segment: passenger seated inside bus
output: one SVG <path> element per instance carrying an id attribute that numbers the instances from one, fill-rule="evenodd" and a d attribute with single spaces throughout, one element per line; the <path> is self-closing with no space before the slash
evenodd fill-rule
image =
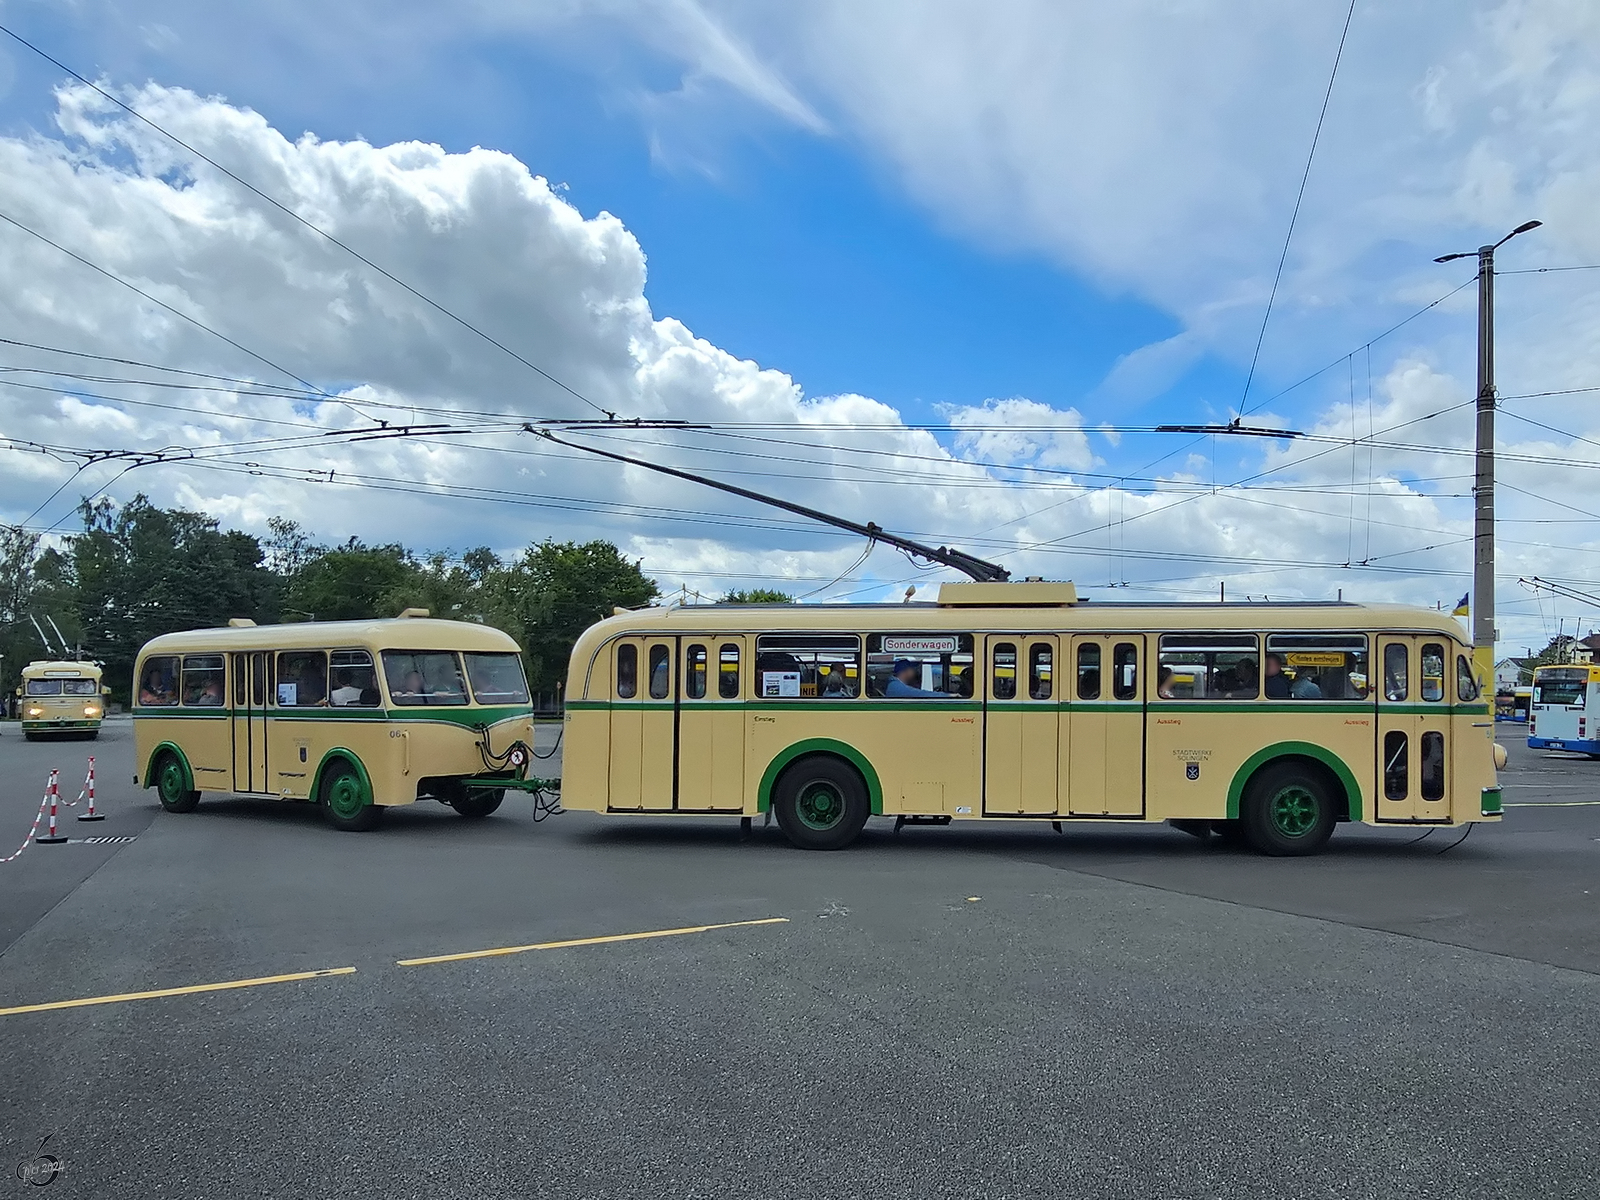
<path id="1" fill-rule="evenodd" d="M 330 694 L 331 703 L 335 706 L 356 706 L 365 703 L 363 689 L 353 683 L 349 669 L 341 669 L 335 675 L 335 686 Z"/>
<path id="2" fill-rule="evenodd" d="M 827 670 L 822 691 L 823 697 L 844 698 L 853 698 L 855 694 L 854 686 L 847 676 L 844 667 L 837 665 L 832 665 Z"/>
<path id="3" fill-rule="evenodd" d="M 907 659 L 895 660 L 890 679 L 885 684 L 884 693 L 887 698 L 938 698 L 942 699 L 955 698 L 951 693 L 925 690 L 920 687 L 921 677 L 921 669 L 918 663 Z"/>
<path id="4" fill-rule="evenodd" d="M 1267 653 L 1265 660 L 1265 670 L 1264 693 L 1268 699 L 1290 699 L 1290 681 L 1283 671 L 1283 660 L 1278 653 Z"/>
<path id="5" fill-rule="evenodd" d="M 201 706 L 221 706 L 223 702 L 223 692 L 221 680 L 213 676 L 206 680 L 197 696 L 193 699 L 192 703 Z"/>
<path id="6" fill-rule="evenodd" d="M 1314 674 L 1300 668 L 1290 686 L 1289 695 L 1294 699 L 1323 699 L 1323 693 Z"/>
<path id="7" fill-rule="evenodd" d="M 163 671 L 159 665 L 151 665 L 147 670 L 139 692 L 139 703 L 145 705 L 171 705 L 176 703 L 175 680 Z"/>

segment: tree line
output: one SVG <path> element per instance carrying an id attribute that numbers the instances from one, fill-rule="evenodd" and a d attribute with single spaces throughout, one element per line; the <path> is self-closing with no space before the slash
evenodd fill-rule
<path id="1" fill-rule="evenodd" d="M 82 530 L 53 544 L 19 527 L 0 526 L 0 647 L 9 689 L 26 662 L 47 656 L 29 617 L 52 616 L 69 642 L 103 664 L 114 699 L 127 704 L 135 657 L 146 640 L 164 633 L 225 624 L 231 618 L 249 618 L 258 624 L 393 617 L 406 607 L 426 608 L 436 617 L 479 622 L 504 630 L 522 645 L 530 687 L 551 694 L 564 684 L 570 650 L 582 630 L 618 607 L 644 606 L 659 595 L 658 585 L 612 543 L 540 541 L 508 559 L 483 546 L 461 554 L 419 553 L 397 543 L 369 544 L 353 536 L 338 544 L 323 544 L 297 522 L 273 517 L 266 538 L 231 528 L 205 513 L 156 507 L 142 494 L 119 506 L 105 498 L 82 505 Z"/>

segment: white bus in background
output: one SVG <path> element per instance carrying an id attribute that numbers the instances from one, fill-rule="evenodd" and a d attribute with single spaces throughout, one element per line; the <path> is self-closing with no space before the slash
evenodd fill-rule
<path id="1" fill-rule="evenodd" d="M 1527 743 L 1530 748 L 1574 751 L 1600 757 L 1600 729 L 1595 726 L 1600 716 L 1600 667 L 1582 664 L 1541 666 L 1534 671 L 1532 698 L 1529 710 Z"/>

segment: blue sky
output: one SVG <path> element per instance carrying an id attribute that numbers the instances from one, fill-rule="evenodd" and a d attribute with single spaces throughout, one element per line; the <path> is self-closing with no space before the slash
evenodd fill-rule
<path id="1" fill-rule="evenodd" d="M 424 3 L 8 0 L 0 18 L 73 66 L 122 90 L 155 85 L 145 98 L 235 165 L 360 239 L 362 247 L 560 374 L 643 414 L 791 422 L 788 473 L 740 455 L 737 442 L 665 455 L 886 525 L 974 546 L 1022 572 L 1117 580 L 1171 595 L 1229 592 L 1453 601 L 1465 583 L 1473 323 L 1471 288 L 1366 350 L 1363 343 L 1472 275 L 1431 257 L 1474 246 L 1532 215 L 1548 225 L 1504 255 L 1503 267 L 1600 262 L 1590 198 L 1600 184 L 1597 10 L 1576 0 L 1427 0 L 1402 10 L 1358 4 L 1253 387 L 1251 418 L 1357 442 L 1354 446 L 1101 435 L 1096 427 L 1228 419 L 1236 411 L 1347 5 L 1138 1 L 1112 8 L 826 0 L 804 6 L 680 0 Z M 57 89 L 63 75 L 16 46 L 0 46 L 0 147 L 13 171 L 0 210 L 24 213 L 320 381 L 389 398 L 551 411 L 544 384 L 391 295 L 351 317 L 348 266 L 272 228 L 229 186 L 183 191 L 184 172 Z M 538 457 L 506 480 L 601 506 L 581 519 L 562 509 L 535 527 L 554 536 L 610 536 L 671 585 L 754 579 L 825 584 L 854 559 L 856 547 L 789 528 L 698 525 L 692 513 L 728 511 L 718 499 Z M 1561 504 L 1591 504 L 1588 467 L 1540 470 L 1541 459 L 1586 459 L 1593 424 L 1581 396 L 1520 403 L 1503 424 L 1502 610 L 1544 621 L 1515 579 L 1600 566 L 1600 540 Z M 397 537 L 445 548 L 525 540 L 525 522 L 484 529 L 484 509 L 454 498 L 376 506 L 328 498 L 289 481 L 232 492 L 200 471 L 150 468 L 121 484 L 255 528 L 269 511 L 301 512 L 323 536 Z M 5 323 L 94 351 L 238 372 L 237 357 L 154 324 L 12 235 L 0 239 L 14 293 Z M 1600 306 L 1585 276 L 1507 276 L 1499 330 L 1503 393 L 1600 385 Z M 170 428 L 148 408 L 96 409 L 105 437 L 159 444 L 244 436 L 251 419 L 223 395 L 205 420 Z M 339 460 L 338 470 L 501 478 L 493 458 L 458 463 L 398 449 Z M 0 398 L 7 435 L 47 437 L 86 418 L 69 400 L 41 408 L 35 395 Z M 448 188 L 507 178 L 476 146 L 508 154 L 559 189 L 511 203 Z M 387 147 L 437 143 L 445 157 L 406 176 Z M 898 590 L 897 566 L 873 559 L 844 583 Z M 861 468 L 868 448 L 908 458 L 876 480 Z M 0 505 L 20 520 L 47 471 Z M 603 510 L 618 490 L 665 517 Z M 947 422 L 935 441 L 884 424 Z M 448 227 L 402 221 L 445 204 Z M 371 200 L 382 196 L 396 222 L 371 225 Z M 1333 369 L 1281 398 L 1282 388 L 1328 363 Z M 206 222 L 184 209 L 203 191 Z"/>

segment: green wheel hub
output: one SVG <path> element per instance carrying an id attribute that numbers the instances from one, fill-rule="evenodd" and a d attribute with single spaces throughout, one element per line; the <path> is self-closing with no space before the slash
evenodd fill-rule
<path id="1" fill-rule="evenodd" d="M 170 805 L 178 802 L 185 792 L 185 781 L 183 769 L 177 761 L 169 757 L 163 763 L 158 774 L 158 792 L 163 802 Z"/>
<path id="2" fill-rule="evenodd" d="M 830 830 L 844 819 L 846 808 L 845 798 L 833 783 L 819 780 L 810 783 L 801 788 L 796 804 L 796 812 L 803 825 L 816 830 Z"/>
<path id="3" fill-rule="evenodd" d="M 346 820 L 355 819 L 369 803 L 367 792 L 360 779 L 353 771 L 344 770 L 334 778 L 327 789 L 326 802 L 329 809 L 336 817 Z"/>
<path id="4" fill-rule="evenodd" d="M 1292 783 L 1278 791 L 1270 800 L 1269 813 L 1274 830 L 1286 838 L 1296 838 L 1306 836 L 1316 826 L 1320 813 L 1320 799 L 1308 789 Z"/>

